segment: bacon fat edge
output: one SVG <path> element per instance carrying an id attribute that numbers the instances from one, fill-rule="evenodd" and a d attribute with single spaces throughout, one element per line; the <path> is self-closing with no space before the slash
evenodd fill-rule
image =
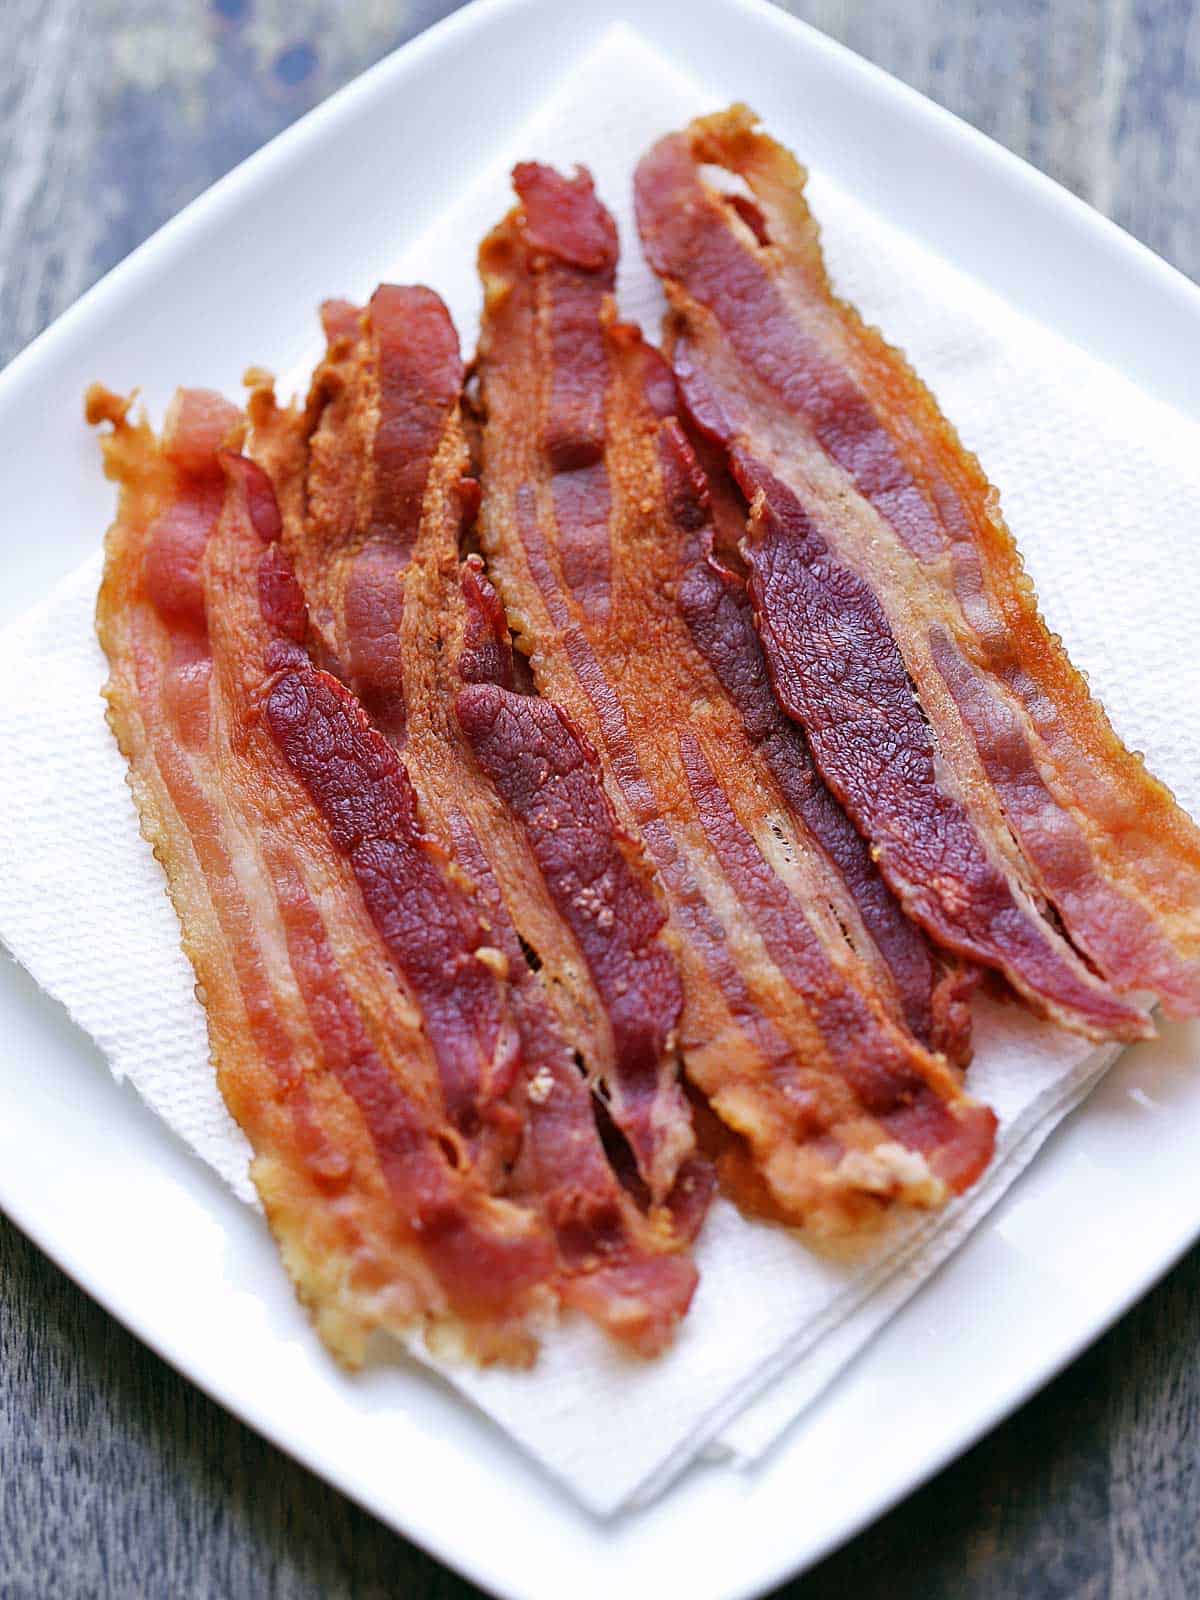
<path id="1" fill-rule="evenodd" d="M 743 545 L 755 613 L 780 705 L 803 726 L 821 773 L 865 835 L 904 908 L 944 946 L 999 971 L 1028 1002 L 1061 1024 L 1093 1037 L 1134 1037 L 1151 1030 L 1142 1005 L 1152 996 L 1174 1015 L 1200 1012 L 1200 834 L 1138 758 L 1125 749 L 1042 617 L 989 483 L 902 357 L 832 293 L 804 192 L 804 170 L 739 106 L 662 140 L 639 164 L 635 191 L 643 246 L 670 299 L 668 342 L 691 424 L 724 450 L 752 513 Z M 737 194 L 711 180 L 721 167 Z"/>
<path id="2" fill-rule="evenodd" d="M 854 1226 L 898 1199 L 927 1206 L 972 1183 L 990 1156 L 995 1118 L 965 1095 L 953 1070 L 912 1036 L 905 1020 L 905 985 L 874 938 L 856 888 L 778 774 L 805 757 L 798 734 L 774 765 L 764 744 L 789 732 L 763 716 L 743 598 L 733 589 L 712 593 L 711 531 L 704 479 L 676 417 L 670 371 L 636 331 L 613 318 L 616 233 L 585 172 L 570 178 L 527 164 L 513 174 L 521 205 L 486 239 L 481 252 L 485 310 L 478 363 L 482 417 L 483 489 L 480 530 L 490 569 L 539 689 L 567 715 L 597 755 L 612 809 L 629 837 L 641 839 L 665 887 L 684 980 L 679 1039 L 690 1078 L 735 1138 L 729 1163 L 777 1216 L 830 1228 Z"/>

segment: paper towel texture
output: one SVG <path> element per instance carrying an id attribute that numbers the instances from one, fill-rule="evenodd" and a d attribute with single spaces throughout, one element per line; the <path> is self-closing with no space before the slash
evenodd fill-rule
<path id="1" fill-rule="evenodd" d="M 837 287 L 906 350 L 997 485 L 1048 615 L 1106 703 L 1117 727 L 1192 810 L 1200 803 L 1200 730 L 1192 713 L 1200 694 L 1200 571 L 1179 557 L 1177 540 L 1200 501 L 1200 429 L 1040 326 L 1028 321 L 913 240 L 873 216 L 817 172 L 810 187 Z M 982 1218 L 1112 1058 L 1006 1007 L 979 1002 L 972 1088 L 1002 1119 L 996 1161 L 981 1185 L 938 1217 L 906 1222 L 861 1260 L 822 1259 L 782 1230 L 748 1223 L 720 1202 L 699 1242 L 702 1285 L 675 1349 L 650 1367 L 622 1357 L 579 1321 L 561 1327 L 532 1374 L 451 1372 L 451 1379 L 595 1512 L 607 1513 L 658 1492 L 706 1445 L 746 1461 L 761 1453 Z M 220 1102 L 208 1062 L 203 1022 L 159 868 L 139 835 L 118 752 L 104 724 L 99 694 L 106 670 L 91 628 L 99 557 L 0 638 L 0 850 L 0 936 L 31 973 L 101 1045 L 113 1069 L 248 1201 L 247 1145 Z M 695 85 L 621 28 L 582 61 L 508 149 L 496 154 L 391 271 L 395 281 L 428 281 L 447 299 L 468 349 L 478 325 L 475 243 L 510 204 L 506 172 L 518 157 L 589 164 L 622 232 L 621 311 L 655 331 L 662 300 L 637 251 L 629 186 L 636 157 L 657 135 L 748 90 L 745 85 Z"/>

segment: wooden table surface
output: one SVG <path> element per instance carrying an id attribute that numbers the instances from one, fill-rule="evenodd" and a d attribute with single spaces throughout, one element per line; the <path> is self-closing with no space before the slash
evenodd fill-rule
<path id="1" fill-rule="evenodd" d="M 114 1323 L 0 1218 L 0 1598 L 85 1597 L 376 1597 L 459 1600 L 478 1594 L 217 1408 Z M 0 365 L 104 273 L 214 179 L 352 76 L 453 6 L 425 0 L 0 0 Z M 992 1600 L 1191 1599 L 1200 1593 L 1200 1249 L 1087 1355 L 993 1435 L 851 1545 L 781 1592 L 791 1600 L 982 1597 Z M 1192 276 L 1200 274 L 1200 10 L 1187 0 L 794 0 L 789 8 L 930 95 L 1063 182 Z"/>

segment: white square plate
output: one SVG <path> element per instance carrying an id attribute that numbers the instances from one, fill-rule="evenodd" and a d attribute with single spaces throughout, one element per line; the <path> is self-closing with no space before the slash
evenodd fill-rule
<path id="1" fill-rule="evenodd" d="M 1096 1336 L 1200 1234 L 1194 1152 L 1200 1139 L 1200 1031 L 1178 1027 L 1127 1056 L 986 1224 L 755 1472 L 698 1467 L 651 1509 L 607 1525 L 579 1510 L 478 1414 L 427 1373 L 402 1368 L 345 1379 L 320 1353 L 282 1277 L 267 1230 L 130 1093 L 114 1085 L 96 1049 L 14 964 L 0 964 L 0 1206 L 85 1288 L 173 1364 L 261 1432 L 447 1562 L 513 1600 L 606 1600 L 615 1588 L 724 1600 L 756 1593 L 817 1559 L 967 1446 Z M 112 508 L 92 440 L 75 420 L 89 379 L 141 390 L 157 413 L 180 377 L 235 392 L 248 354 L 287 370 L 309 345 L 313 305 L 327 292 L 368 287 L 613 20 L 627 20 L 653 45 L 726 98 L 743 97 L 814 166 L 1009 300 L 1197 419 L 1193 358 L 1200 332 L 1200 291 L 1076 200 L 930 103 L 759 0 L 482 0 L 399 51 L 217 185 L 84 298 L 0 377 L 10 534 L 1 558 L 0 622 L 15 616 L 93 549 Z"/>

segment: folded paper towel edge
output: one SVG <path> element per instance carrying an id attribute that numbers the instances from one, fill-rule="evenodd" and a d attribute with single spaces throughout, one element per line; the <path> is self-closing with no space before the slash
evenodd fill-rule
<path id="1" fill-rule="evenodd" d="M 1070 1075 L 1027 1108 L 1010 1131 L 1008 1148 L 977 1187 L 934 1216 L 871 1274 L 853 1284 L 787 1346 L 747 1379 L 628 1494 L 616 1510 L 641 1510 L 657 1499 L 692 1465 L 702 1461 L 746 1471 L 755 1467 L 816 1402 L 825 1396 L 847 1368 L 972 1235 L 1026 1169 L 1061 1122 L 1087 1098 L 1123 1052 L 1124 1046 L 1116 1043 L 1091 1053 Z M 820 1387 L 767 1426 L 755 1443 L 741 1447 L 724 1441 L 721 1435 L 751 1408 L 768 1400 L 771 1388 L 782 1380 L 824 1339 L 870 1306 L 878 1306 L 878 1315 L 825 1378 Z M 906 1285 L 903 1278 L 907 1267 L 916 1268 Z M 899 1288 L 880 1305 L 879 1295 Z"/>

